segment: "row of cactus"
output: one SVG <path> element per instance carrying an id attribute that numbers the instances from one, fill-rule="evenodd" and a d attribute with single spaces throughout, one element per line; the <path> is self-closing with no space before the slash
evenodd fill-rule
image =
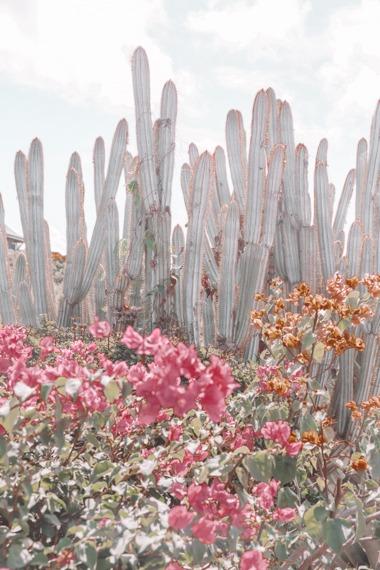
<path id="1" fill-rule="evenodd" d="M 231 109 L 226 119 L 226 151 L 219 145 L 213 153 L 200 153 L 193 142 L 189 147 L 189 160 L 181 169 L 181 186 L 188 217 L 186 236 L 180 225 L 171 232 L 171 201 L 174 167 L 177 96 L 175 85 L 169 80 L 163 87 L 159 119 L 152 121 L 150 99 L 150 80 L 148 60 L 143 48 L 137 48 L 131 60 L 135 104 L 137 157 L 127 152 L 128 126 L 124 119 L 118 123 L 106 167 L 105 145 L 102 138 L 96 139 L 93 156 L 96 220 L 91 238 L 88 242 L 84 208 L 84 185 L 80 156 L 74 152 L 70 158 L 65 190 L 67 256 L 61 300 L 54 297 L 48 224 L 44 219 L 43 155 L 41 143 L 36 139 L 32 142 L 28 156 L 18 151 L 15 162 L 15 178 L 25 245 L 15 264 L 12 277 L 8 262 L 3 208 L 0 202 L 0 314 L 3 323 L 20 322 L 38 327 L 43 315 L 66 328 L 74 321 L 89 322 L 96 316 L 108 319 L 115 328 L 128 307 L 140 311 L 140 325 L 148 330 L 155 326 L 166 328 L 174 323 L 188 339 L 198 345 L 219 345 L 238 350 L 248 358 L 257 356 L 259 343 L 250 326 L 250 314 L 255 304 L 255 294 L 264 290 L 272 277 L 279 275 L 289 289 L 300 281 L 307 281 L 314 291 L 323 291 L 326 280 L 338 271 L 350 276 L 380 272 L 380 106 L 376 111 L 372 124 L 369 145 L 364 138 L 358 144 L 356 169 L 349 172 L 336 209 L 334 209 L 335 187 L 329 182 L 327 166 L 327 142 L 324 138 L 318 147 L 314 170 L 313 200 L 308 187 L 308 152 L 303 144 L 295 144 L 292 115 L 289 104 L 277 99 L 272 89 L 260 91 L 254 100 L 249 145 L 241 113 Z M 342 355 L 334 396 L 334 406 L 340 410 L 339 429 L 343 434 L 348 428 L 348 417 L 343 408 L 344 402 L 355 397 L 363 400 L 380 389 L 380 375 L 378 371 L 380 315 L 376 315 L 370 326 L 358 329 L 366 342 L 365 352 L 357 357 Z M 115 199 L 123 173 L 126 191 L 123 227 L 120 233 L 119 215 Z M 355 219 L 346 235 L 345 224 L 355 189 Z M 320 367 L 320 381 L 324 382 L 325 360 Z"/>

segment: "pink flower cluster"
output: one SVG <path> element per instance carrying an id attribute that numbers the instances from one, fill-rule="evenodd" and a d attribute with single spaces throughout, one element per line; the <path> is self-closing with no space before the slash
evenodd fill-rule
<path id="1" fill-rule="evenodd" d="M 200 405 L 213 421 L 220 421 L 226 407 L 225 400 L 232 392 L 237 385 L 234 381 L 229 366 L 213 355 L 208 366 L 202 364 L 194 347 L 189 347 L 182 343 L 175 345 L 162 335 L 159 329 L 155 329 L 150 336 L 142 337 L 132 327 L 128 327 L 121 341 L 129 348 L 142 355 L 152 356 L 154 360 L 147 365 L 139 363 L 129 368 L 128 381 L 133 385 L 137 395 L 143 397 L 144 402 L 140 410 L 139 419 L 142 424 L 148 425 L 156 420 L 160 409 L 173 409 L 175 415 L 182 417 L 189 411 Z"/>
<path id="2" fill-rule="evenodd" d="M 27 345 L 27 331 L 21 327 L 2 327 L 0 331 L 0 373 L 6 374 L 8 391 L 21 398 L 23 407 L 33 406 L 42 409 L 60 399 L 64 413 L 70 414 L 73 418 L 105 410 L 109 405 L 106 393 L 106 387 L 109 381 L 116 382 L 121 390 L 123 382 L 129 382 L 133 387 L 138 415 L 137 424 L 146 425 L 164 418 L 165 410 L 172 409 L 176 416 L 183 417 L 189 410 L 201 407 L 213 421 L 219 421 L 226 408 L 225 400 L 237 385 L 234 381 L 229 366 L 214 356 L 206 367 L 200 360 L 194 347 L 182 344 L 174 345 L 156 328 L 148 337 L 143 337 L 128 326 L 121 342 L 141 355 L 149 356 L 150 363 L 141 362 L 129 368 L 125 362 L 112 362 L 99 352 L 96 342 L 88 343 L 78 340 L 72 342 L 69 348 L 56 346 L 54 338 L 49 336 L 41 339 L 39 343 L 40 351 L 38 365 L 30 366 L 28 361 L 32 354 L 32 347 Z M 136 410 L 125 410 L 125 401 L 121 396 L 112 400 L 119 410 L 119 415 L 112 430 L 115 435 L 123 435 L 136 427 Z M 95 338 L 103 338 L 111 332 L 109 322 L 96 320 L 89 328 Z M 49 385 L 48 398 L 41 398 L 41 390 L 43 385 Z M 179 430 L 173 429 L 168 438 L 173 440 L 179 436 Z M 189 463 L 193 460 L 188 457 L 185 462 Z"/>
<path id="3" fill-rule="evenodd" d="M 296 456 L 301 451 L 302 447 L 302 442 L 293 442 L 289 441 L 291 434 L 291 429 L 289 424 L 285 421 L 268 421 L 261 429 L 261 435 L 266 439 L 271 440 L 279 444 L 285 451 L 287 455 L 292 456 Z"/>
<path id="4" fill-rule="evenodd" d="M 274 507 L 275 501 L 280 484 L 279 481 L 272 479 L 269 483 L 261 482 L 253 488 L 253 494 L 258 498 L 258 502 L 261 508 L 267 512 L 271 511 Z M 277 508 L 271 513 L 273 519 L 280 522 L 291 522 L 296 516 L 296 510 L 292 508 Z"/>
<path id="5" fill-rule="evenodd" d="M 217 538 L 226 538 L 231 525 L 241 529 L 241 539 L 249 539 L 255 535 L 258 525 L 252 507 L 248 504 L 242 506 L 237 495 L 232 494 L 226 490 L 225 484 L 215 479 L 210 486 L 204 483 L 198 485 L 193 483 L 188 488 L 176 482 L 171 488 L 171 493 L 178 499 L 182 501 L 186 500 L 187 506 L 183 505 L 173 507 L 169 514 L 169 526 L 176 530 L 181 530 L 191 525 L 191 534 L 204 544 L 213 544 Z"/>

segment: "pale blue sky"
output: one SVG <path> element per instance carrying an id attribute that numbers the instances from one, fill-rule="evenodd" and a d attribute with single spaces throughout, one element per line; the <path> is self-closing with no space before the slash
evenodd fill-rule
<path id="1" fill-rule="evenodd" d="M 108 149 L 117 120 L 126 116 L 130 127 L 131 151 L 135 149 L 134 117 L 130 67 L 130 55 L 139 44 L 146 49 L 151 64 L 153 113 L 157 114 L 161 87 L 167 79 L 172 78 L 178 87 L 179 110 L 177 132 L 176 170 L 172 209 L 175 222 L 185 222 L 185 214 L 179 187 L 179 169 L 191 141 L 212 151 L 217 144 L 225 145 L 224 134 L 225 118 L 230 107 L 242 110 L 249 137 L 250 113 L 254 94 L 261 88 L 273 87 L 278 97 L 289 101 L 293 112 L 296 141 L 307 144 L 312 166 L 318 141 L 325 136 L 329 139 L 329 177 L 340 192 L 346 174 L 355 164 L 355 150 L 358 139 L 369 134 L 370 121 L 380 92 L 379 0 L 155 0 L 0 0 L 0 189 L 5 203 L 7 225 L 20 229 L 13 173 L 13 160 L 17 149 L 27 150 L 32 139 L 37 136 L 42 140 L 45 159 L 45 214 L 51 226 L 53 248 L 65 250 L 64 190 L 66 169 L 71 152 L 77 150 L 82 158 L 87 192 L 86 205 L 87 220 L 90 229 L 94 220 L 92 185 L 92 149 L 96 136 L 103 135 Z"/>

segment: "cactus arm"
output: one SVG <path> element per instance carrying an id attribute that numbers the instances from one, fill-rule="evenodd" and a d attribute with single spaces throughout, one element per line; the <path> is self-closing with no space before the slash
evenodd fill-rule
<path id="1" fill-rule="evenodd" d="M 308 153 L 307 149 L 304 145 L 300 144 L 296 146 L 295 167 L 295 201 L 297 205 L 298 216 L 300 224 L 305 226 L 311 224 L 311 201 L 308 189 Z"/>
<path id="2" fill-rule="evenodd" d="M 2 324 L 11 324 L 15 322 L 15 311 L 11 288 L 11 281 L 8 254 L 8 246 L 6 236 L 6 232 L 4 216 L 3 200 L 0 193 L 0 313 Z"/>
<path id="3" fill-rule="evenodd" d="M 360 257 L 356 252 L 361 251 L 362 237 L 362 227 L 360 222 L 357 220 L 353 222 L 349 231 L 347 245 L 348 271 L 348 276 L 358 276 L 360 273 Z"/>
<path id="4" fill-rule="evenodd" d="M 132 59 L 132 75 L 135 105 L 136 127 L 136 133 L 138 153 L 140 159 L 141 177 L 141 183 L 144 201 L 146 209 L 148 212 L 158 209 L 159 197 L 157 189 L 157 181 L 153 143 L 153 133 L 150 102 L 150 77 L 148 60 L 145 51 L 140 47 L 135 50 Z"/>
<path id="5" fill-rule="evenodd" d="M 362 221 L 364 220 L 364 215 L 363 208 L 368 176 L 368 145 L 366 139 L 364 138 L 359 140 L 357 147 L 356 160 L 356 187 L 355 210 L 355 218 Z"/>
<path id="6" fill-rule="evenodd" d="M 325 161 L 316 163 L 315 172 L 315 213 L 317 225 L 318 239 L 323 278 L 325 281 L 333 275 L 335 271 L 333 233 L 331 223 L 330 210 L 328 192 L 328 182 L 326 165 Z"/>
<path id="7" fill-rule="evenodd" d="M 191 210 L 191 192 L 190 183 L 192 171 L 189 165 L 186 163 L 182 165 L 181 172 L 181 187 L 185 204 L 186 209 L 189 217 Z"/>
<path id="8" fill-rule="evenodd" d="M 300 255 L 301 277 L 302 280 L 310 285 L 312 291 L 316 294 L 318 283 L 318 273 L 316 260 L 318 259 L 317 252 L 317 238 L 318 240 L 316 229 L 314 226 L 304 226 L 300 228 L 299 242 L 300 240 Z"/>
<path id="9" fill-rule="evenodd" d="M 238 242 L 240 229 L 239 224 L 240 213 L 238 204 L 233 201 L 228 207 L 222 245 L 222 254 L 220 270 L 220 277 L 218 285 L 219 302 L 218 303 L 218 315 L 219 335 L 228 343 L 232 340 L 233 326 L 233 316 L 235 296 L 236 278 L 236 268 L 238 249 Z"/>
<path id="10" fill-rule="evenodd" d="M 184 303 L 184 314 L 185 322 L 189 337 L 192 342 L 199 344 L 200 338 L 199 321 L 200 323 L 199 304 L 199 298 L 200 292 L 202 259 L 203 255 L 204 227 L 207 208 L 211 174 L 211 156 L 205 151 L 200 157 L 194 168 L 191 184 L 192 188 L 191 192 L 192 196 L 191 204 L 192 210 L 192 215 L 189 221 L 187 236 L 186 241 L 183 291 Z"/>
<path id="11" fill-rule="evenodd" d="M 372 239 L 368 236 L 364 236 L 362 243 L 362 249 L 360 257 L 360 271 L 359 276 L 362 277 L 366 274 L 372 273 Z"/>
<path id="12" fill-rule="evenodd" d="M 30 224 L 30 234 L 31 242 L 30 247 L 31 269 L 31 279 L 37 315 L 47 315 L 48 311 L 46 284 L 46 261 L 44 245 L 44 229 L 43 206 L 43 156 L 41 143 L 38 139 L 34 139 L 31 144 L 28 162 L 28 202 L 29 210 L 28 221 Z"/>
<path id="13" fill-rule="evenodd" d="M 348 209 L 351 201 L 355 180 L 355 170 L 351 169 L 347 175 L 337 208 L 336 214 L 334 219 L 333 228 L 334 237 L 337 239 L 340 234 L 344 229 L 344 227 L 347 216 Z"/>
<path id="14" fill-rule="evenodd" d="M 299 204 L 296 203 L 295 180 L 295 150 L 294 133 L 293 120 L 291 110 L 289 105 L 286 101 L 281 105 L 280 116 L 280 123 L 281 141 L 286 147 L 286 161 L 283 178 L 284 196 L 284 208 L 289 218 L 290 223 L 296 227 L 298 227 L 300 222 L 298 213 L 299 209 Z M 298 257 L 298 252 L 296 252 L 296 256 Z"/>
<path id="15" fill-rule="evenodd" d="M 95 142 L 93 153 L 94 179 L 94 191 L 96 210 L 98 212 L 101 200 L 105 179 L 105 147 L 103 138 L 98 137 Z"/>
<path id="16" fill-rule="evenodd" d="M 332 226 L 333 221 L 334 205 L 336 189 L 335 190 L 335 185 L 329 182 L 328 187 L 328 197 L 329 213 L 330 223 Z"/>
<path id="17" fill-rule="evenodd" d="M 181 328 L 184 324 L 183 309 L 183 283 L 185 240 L 183 231 L 180 225 L 176 225 L 173 230 L 172 239 L 173 272 L 177 280 L 175 287 L 175 309 L 177 320 Z"/>
<path id="18" fill-rule="evenodd" d="M 261 231 L 262 214 L 264 205 L 264 196 L 266 165 L 266 155 L 264 147 L 265 128 L 267 109 L 267 98 L 263 90 L 256 95 L 253 107 L 251 127 L 251 135 L 248 165 L 248 178 L 247 195 L 245 209 L 246 220 L 244 234 L 245 240 L 249 243 L 259 243 Z"/>
<path id="19" fill-rule="evenodd" d="M 230 110 L 227 116 L 226 125 L 226 137 L 227 151 L 230 168 L 232 182 L 237 202 L 241 213 L 243 214 L 246 202 L 247 186 L 247 171 L 248 167 L 247 162 L 246 137 L 242 116 L 240 112 L 236 110 Z"/>
<path id="20" fill-rule="evenodd" d="M 106 295 L 105 276 L 105 272 L 102 266 L 100 264 L 99 268 L 98 273 L 95 279 L 95 308 L 96 316 L 101 320 L 105 319 L 106 317 L 105 304 L 106 306 Z"/>
<path id="21" fill-rule="evenodd" d="M 291 286 L 293 286 L 301 280 L 300 254 L 299 249 L 298 231 L 292 223 L 289 215 L 285 212 L 282 227 L 283 252 L 287 278 Z"/>
<path id="22" fill-rule="evenodd" d="M 265 191 L 268 207 L 265 209 L 260 244 L 252 244 L 248 243 L 241 257 L 240 295 L 237 310 L 234 335 L 235 341 L 240 347 L 246 342 L 249 331 L 249 321 L 255 293 L 261 291 L 264 285 L 269 256 L 269 252 L 273 245 L 277 219 L 280 187 L 283 173 L 285 147 L 279 144 L 272 148 L 269 160 L 268 173 L 265 182 Z"/>
<path id="23" fill-rule="evenodd" d="M 177 92 L 173 81 L 168 81 L 164 86 L 161 99 L 161 108 L 158 139 L 159 184 L 162 190 L 161 207 L 166 208 L 170 208 L 172 186 L 174 167 L 175 132 L 177 113 Z"/>
<path id="24" fill-rule="evenodd" d="M 47 291 L 48 313 L 48 317 L 51 321 L 55 321 L 57 316 L 56 313 L 56 303 L 55 296 L 53 275 L 52 258 L 50 240 L 50 235 L 49 226 L 46 220 L 44 220 L 44 253 L 46 261 L 46 267 L 45 265 L 46 275 L 46 287 Z"/>
<path id="25" fill-rule="evenodd" d="M 366 188 L 363 203 L 363 218 L 362 220 L 364 233 L 372 236 L 375 228 L 373 228 L 373 217 L 374 211 L 373 204 L 373 200 L 378 188 L 378 180 L 380 168 L 380 102 L 379 100 L 371 124 L 368 159 L 368 174 Z"/>
<path id="26" fill-rule="evenodd" d="M 105 266 L 106 274 L 106 287 L 109 294 L 113 290 L 115 283 L 115 279 L 119 272 L 119 254 L 118 250 L 119 236 L 119 218 L 117 205 L 114 199 L 108 202 L 107 213 L 106 247 L 105 255 L 106 267 Z"/>
<path id="27" fill-rule="evenodd" d="M 118 125 L 115 133 L 111 149 L 108 168 L 98 214 L 96 220 L 89 247 L 85 270 L 81 287 L 78 301 L 82 300 L 89 291 L 99 265 L 104 246 L 104 235 L 107 225 L 107 209 L 109 202 L 115 198 L 124 164 L 125 152 L 127 141 L 128 129 L 126 120 L 121 120 Z"/>
<path id="28" fill-rule="evenodd" d="M 219 269 L 215 259 L 215 257 L 208 238 L 206 234 L 204 240 L 203 245 L 205 261 L 206 271 L 213 284 L 217 284 L 219 277 Z"/>
<path id="29" fill-rule="evenodd" d="M 228 184 L 226 168 L 226 161 L 224 152 L 223 147 L 217 146 L 214 153 L 214 159 L 216 180 L 218 200 L 220 205 L 228 204 L 230 200 L 230 192 Z"/>
<path id="30" fill-rule="evenodd" d="M 197 147 L 194 143 L 190 143 L 188 151 L 189 158 L 189 162 L 192 169 L 193 168 L 199 158 L 199 152 Z"/>
<path id="31" fill-rule="evenodd" d="M 272 148 L 275 144 L 280 142 L 278 121 L 277 104 L 275 92 L 272 88 L 268 88 L 266 92 L 268 111 L 268 117 L 266 129 L 265 145 L 268 156 Z"/>
<path id="32" fill-rule="evenodd" d="M 204 346 L 215 346 L 216 338 L 215 313 L 215 309 L 213 300 L 211 296 L 204 292 L 204 298 L 202 301 L 202 310 L 203 332 L 203 340 Z"/>

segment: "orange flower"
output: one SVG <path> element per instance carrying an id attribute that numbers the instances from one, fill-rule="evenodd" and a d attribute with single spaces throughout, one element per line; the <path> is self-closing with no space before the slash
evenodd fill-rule
<path id="1" fill-rule="evenodd" d="M 286 334 L 283 338 L 283 344 L 288 348 L 297 348 L 300 344 L 300 339 L 296 336 L 292 334 Z"/>
<path id="2" fill-rule="evenodd" d="M 359 278 L 357 277 L 352 277 L 350 278 L 346 278 L 345 283 L 346 281 L 346 286 L 347 284 L 350 288 L 355 289 L 359 283 Z"/>
<path id="3" fill-rule="evenodd" d="M 302 442 L 317 445 L 321 445 L 324 441 L 324 440 L 323 436 L 318 434 L 317 432 L 313 430 L 314 431 L 307 431 L 303 433 L 301 438 Z"/>
<path id="4" fill-rule="evenodd" d="M 364 471 L 368 469 L 368 463 L 365 457 L 364 456 L 360 456 L 359 458 L 353 461 L 352 460 L 351 467 L 356 471 Z"/>

